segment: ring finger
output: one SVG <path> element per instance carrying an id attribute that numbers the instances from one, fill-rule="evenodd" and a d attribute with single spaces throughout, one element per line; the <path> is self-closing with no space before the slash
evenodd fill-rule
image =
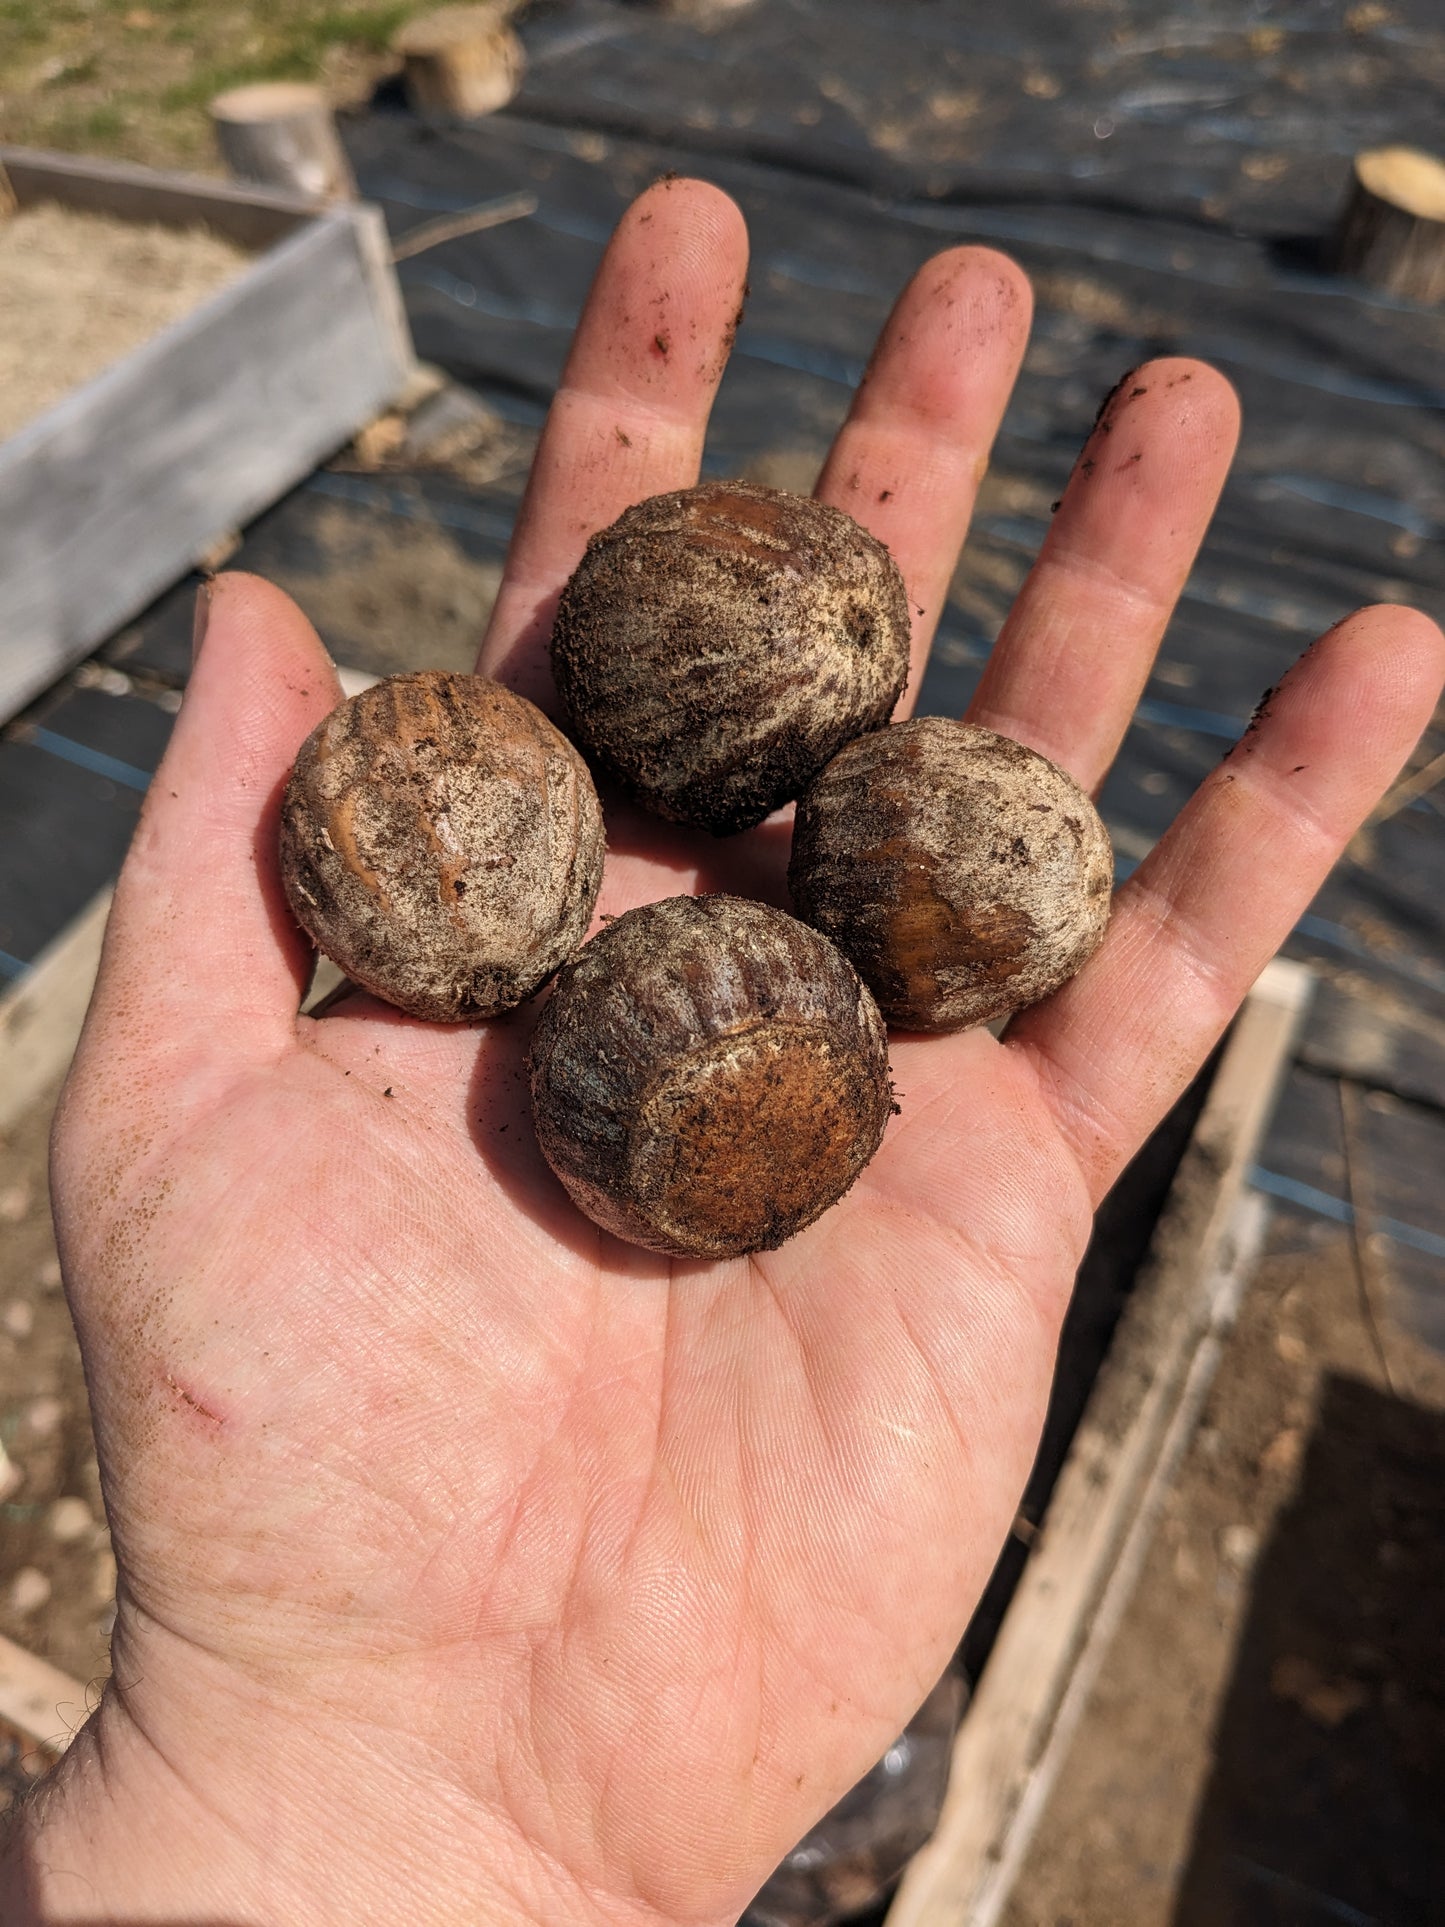
<path id="1" fill-rule="evenodd" d="M 1109 396 L 1073 470 L 1050 532 L 997 640 L 967 718 L 1024 743 L 1064 767 L 1086 791 L 1100 784 L 1127 729 L 1164 631 L 1206 532 L 1236 445 L 1239 421 L 1238 401 L 1225 378 L 1203 363 L 1170 357 L 1133 369 Z"/>

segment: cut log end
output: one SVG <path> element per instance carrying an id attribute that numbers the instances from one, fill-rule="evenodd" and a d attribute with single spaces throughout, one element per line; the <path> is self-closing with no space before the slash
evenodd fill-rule
<path id="1" fill-rule="evenodd" d="M 392 39 L 392 49 L 403 61 L 403 78 L 408 98 L 415 112 L 472 120 L 505 107 L 517 92 L 526 63 L 521 42 L 506 22 L 517 8 L 510 0 L 493 0 L 493 4 L 447 6 L 405 22 Z"/>
<path id="2" fill-rule="evenodd" d="M 393 51 L 405 57 L 412 53 L 429 54 L 445 48 L 466 45 L 487 37 L 509 24 L 518 9 L 517 0 L 481 0 L 480 4 L 462 4 L 442 6 L 406 21 L 396 30 L 391 43 Z"/>
<path id="3" fill-rule="evenodd" d="M 1351 186 L 1335 234 L 1334 266 L 1390 294 L 1427 305 L 1445 304 L 1445 162 L 1419 149 L 1397 146 L 1365 151 L 1356 156 Z"/>
<path id="4" fill-rule="evenodd" d="M 212 99 L 210 111 L 218 147 L 230 173 L 238 179 L 292 192 L 319 202 L 355 198 L 355 181 L 338 135 L 330 104 L 321 88 L 302 83 L 276 82 L 237 87 Z"/>

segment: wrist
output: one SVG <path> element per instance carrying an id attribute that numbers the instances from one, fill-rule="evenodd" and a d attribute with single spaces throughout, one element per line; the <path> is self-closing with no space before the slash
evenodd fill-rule
<path id="1" fill-rule="evenodd" d="M 151 1733 L 112 1688 L 57 1767 L 17 1814 L 0 1854 L 0 1927 L 49 1927 L 62 1922 L 222 1920 L 230 1927 L 356 1927 L 369 1921 L 455 1927 L 660 1927 L 656 1913 L 582 1888 L 493 1815 L 482 1813 L 405 1757 L 405 1743 L 362 1745 L 354 1734 L 325 1734 L 266 1712 L 249 1720 L 220 1692 L 208 1708 L 204 1736 L 178 1716 Z"/>

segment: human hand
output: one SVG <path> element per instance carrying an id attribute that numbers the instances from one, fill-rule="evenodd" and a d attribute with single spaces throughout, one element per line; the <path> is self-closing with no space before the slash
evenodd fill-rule
<path id="1" fill-rule="evenodd" d="M 120 1580 L 112 1688 L 18 1836 L 38 1917 L 246 1922 L 730 1922 L 784 1851 L 886 1747 L 947 1661 L 1005 1537 L 1038 1440 L 1060 1322 L 1098 1197 L 1194 1071 L 1428 721 L 1445 662 L 1440 632 L 1408 610 L 1365 610 L 1318 642 L 1118 896 L 1106 943 L 1075 980 L 1008 1030 L 892 1043 L 903 1112 L 848 1198 L 780 1251 L 724 1264 L 673 1263 L 608 1240 L 575 1212 L 537 1153 L 526 1114 L 527 1010 L 477 1028 L 430 1028 L 357 994 L 320 1021 L 296 1016 L 312 955 L 285 911 L 274 857 L 279 794 L 300 741 L 338 699 L 333 670 L 300 613 L 265 584 L 227 576 L 212 586 L 205 643 L 119 887 L 93 1007 L 56 1124 L 53 1189 L 65 1275 L 85 1356 Z M 745 278 L 742 220 L 717 190 L 677 181 L 650 189 L 624 218 L 600 271 L 541 445 L 480 667 L 546 704 L 550 612 L 588 536 L 637 498 L 691 483 Z M 1038 748 L 1093 788 L 1118 746 L 1222 482 L 1237 428 L 1229 386 L 1200 363 L 1156 361 L 1115 392 L 990 661 L 970 716 Z M 1024 348 L 1029 302 L 1023 275 L 1000 255 L 966 247 L 929 262 L 901 298 L 818 486 L 894 549 L 915 606 L 915 690 L 984 463 Z M 601 913 L 685 891 L 728 888 L 784 902 L 785 825 L 716 844 L 608 803 L 610 854 Z"/>

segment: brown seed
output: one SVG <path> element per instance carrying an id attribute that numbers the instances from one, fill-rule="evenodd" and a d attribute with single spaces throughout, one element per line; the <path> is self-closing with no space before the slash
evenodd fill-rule
<path id="1" fill-rule="evenodd" d="M 413 1015 L 442 1022 L 490 1016 L 529 997 L 584 940 L 600 885 L 605 847 L 601 813 L 589 773 L 573 746 L 532 704 L 482 677 L 430 672 L 388 678 L 339 706 L 313 731 L 300 753 L 282 802 L 281 869 L 291 911 L 321 949 L 357 983 Z"/>
<path id="2" fill-rule="evenodd" d="M 829 936 L 857 967 L 890 1023 L 911 1029 L 942 1032 L 987 1023 L 1047 996 L 1076 972 L 1101 941 L 1108 917 L 1113 873 L 1109 837 L 1091 802 L 1063 771 L 1036 753 L 987 729 L 926 716 L 851 743 L 833 760 L 800 801 L 788 880 L 799 915 Z"/>
<path id="3" fill-rule="evenodd" d="M 578 1206 L 599 1225 L 629 1242 L 666 1253 L 722 1258 L 775 1247 L 812 1222 L 847 1191 L 880 1144 L 892 1104 L 885 1030 L 870 994 L 832 944 L 781 911 L 730 896 L 670 899 L 631 911 L 603 929 L 560 975 L 532 1040 L 532 1088 L 535 1125 L 544 1154 Z"/>
<path id="4" fill-rule="evenodd" d="M 553 670 L 572 733 L 596 768 L 657 814 L 723 834 L 749 827 L 798 794 L 844 742 L 886 723 L 907 678 L 910 623 L 904 583 L 887 549 L 844 513 L 813 500 L 744 482 L 714 483 L 645 500 L 593 538 L 561 598 L 552 638 Z"/>

